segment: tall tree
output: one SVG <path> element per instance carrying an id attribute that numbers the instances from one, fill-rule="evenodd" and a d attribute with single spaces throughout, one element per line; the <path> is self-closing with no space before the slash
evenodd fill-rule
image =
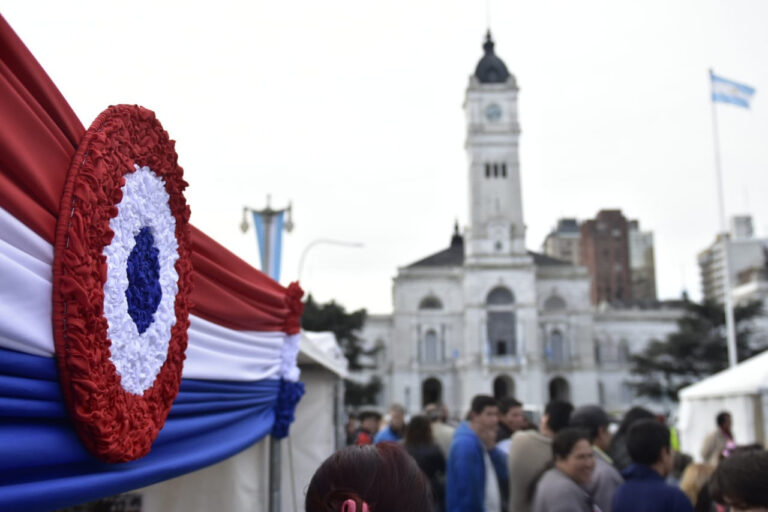
<path id="1" fill-rule="evenodd" d="M 674 401 L 678 400 L 677 394 L 680 389 L 728 367 L 728 354 L 725 329 L 725 317 L 722 305 L 712 302 L 698 303 L 685 301 L 685 313 L 678 321 L 678 330 L 662 341 L 653 340 L 641 354 L 632 356 L 631 371 L 639 379 L 631 383 L 639 396 L 647 396 L 658 399 L 666 397 Z M 738 361 L 742 361 L 768 348 L 765 343 L 756 340 L 753 334 L 753 320 L 762 314 L 762 301 L 756 301 L 734 307 Z"/>
<path id="2" fill-rule="evenodd" d="M 332 331 L 349 363 L 349 371 L 359 371 L 367 367 L 362 357 L 374 355 L 378 348 L 367 348 L 363 346 L 363 340 L 359 338 L 358 333 L 364 325 L 367 313 L 365 309 L 349 312 L 341 305 L 333 301 L 323 304 L 317 303 L 310 294 L 307 298 L 302 319 L 302 328 L 311 331 Z M 345 404 L 352 406 L 371 404 L 375 403 L 377 395 L 381 388 L 381 382 L 375 378 L 367 383 L 361 383 L 356 380 L 347 380 L 345 384 Z"/>

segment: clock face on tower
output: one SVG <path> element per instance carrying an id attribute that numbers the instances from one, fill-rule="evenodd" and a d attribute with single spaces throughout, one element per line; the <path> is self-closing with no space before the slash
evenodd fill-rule
<path id="1" fill-rule="evenodd" d="M 485 110 L 485 116 L 488 121 L 493 122 L 498 121 L 501 117 L 502 112 L 500 107 L 497 103 L 492 103 L 487 106 Z"/>

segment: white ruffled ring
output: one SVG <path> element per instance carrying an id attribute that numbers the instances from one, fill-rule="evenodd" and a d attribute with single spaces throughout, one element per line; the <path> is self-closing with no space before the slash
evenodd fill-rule
<path id="1" fill-rule="evenodd" d="M 176 236 L 176 221 L 169 208 L 169 197 L 163 180 L 148 167 L 135 165 L 136 171 L 125 175 L 122 199 L 118 205 L 118 215 L 110 220 L 109 225 L 114 233 L 111 243 L 104 247 L 103 253 L 107 260 L 107 277 L 104 287 L 104 315 L 108 322 L 107 336 L 111 340 L 110 359 L 120 376 L 123 389 L 132 394 L 141 395 L 152 386 L 167 357 L 172 328 L 176 322 L 174 306 L 178 288 L 178 274 L 174 266 L 179 258 Z M 129 255 L 136 244 L 136 235 L 145 227 L 149 227 L 154 239 L 154 246 L 158 249 L 159 279 L 161 298 L 152 320 L 144 332 L 140 333 L 136 324 L 129 314 L 126 294 L 129 284 L 127 271 Z"/>
<path id="2" fill-rule="evenodd" d="M 291 335 L 287 335 L 282 346 L 281 357 L 280 377 L 288 381 L 297 382 L 300 376 L 300 370 L 297 365 L 297 360 L 299 348 L 300 333 Z"/>

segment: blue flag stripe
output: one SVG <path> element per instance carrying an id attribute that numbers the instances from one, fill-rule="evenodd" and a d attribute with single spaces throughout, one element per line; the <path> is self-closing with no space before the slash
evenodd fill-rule
<path id="1" fill-rule="evenodd" d="M 734 96 L 722 94 L 714 93 L 712 95 L 712 101 L 717 102 L 728 103 L 740 106 L 745 108 L 749 108 L 749 102 L 742 98 Z"/>

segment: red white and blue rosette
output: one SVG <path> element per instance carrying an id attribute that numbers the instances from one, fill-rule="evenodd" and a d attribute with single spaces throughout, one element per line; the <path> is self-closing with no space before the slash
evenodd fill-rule
<path id="1" fill-rule="evenodd" d="M 172 142 L 152 111 L 136 106 L 121 105 L 110 107 L 100 115 L 86 133 L 74 157 L 64 188 L 55 239 L 53 294 L 54 340 L 62 390 L 80 439 L 95 456 L 107 462 L 126 462 L 148 454 L 178 393 L 186 347 L 192 270 L 190 259 L 189 210 L 182 192 L 186 185 Z"/>

